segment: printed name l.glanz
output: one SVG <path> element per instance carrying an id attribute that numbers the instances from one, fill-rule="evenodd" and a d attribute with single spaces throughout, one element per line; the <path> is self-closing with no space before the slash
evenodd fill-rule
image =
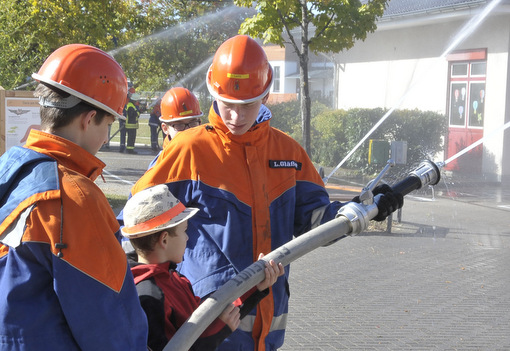
<path id="1" fill-rule="evenodd" d="M 297 170 L 301 170 L 302 166 L 302 163 L 294 160 L 269 160 L 269 167 L 272 168 L 293 168 Z"/>

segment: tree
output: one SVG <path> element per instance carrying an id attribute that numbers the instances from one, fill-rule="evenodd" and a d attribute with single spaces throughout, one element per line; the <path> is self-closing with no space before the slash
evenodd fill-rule
<path id="1" fill-rule="evenodd" d="M 0 15 L 0 85 L 7 89 L 13 89 L 31 81 L 30 77 L 41 65 L 49 54 L 62 45 L 73 43 L 82 43 L 92 45 L 106 50 L 115 46 L 115 41 L 125 36 L 123 29 L 136 15 L 136 5 L 134 1 L 115 0 L 109 1 L 85 0 L 81 1 L 59 0 L 3 0 Z"/>
<path id="2" fill-rule="evenodd" d="M 7 89 L 14 89 L 32 84 L 31 74 L 37 71 L 48 55 L 62 45 L 73 43 L 89 44 L 108 52 L 122 65 L 128 77 L 138 90 L 167 90 L 171 85 L 178 84 L 192 88 L 206 81 L 204 72 L 192 76 L 188 73 L 204 63 L 225 39 L 237 33 L 242 22 L 247 16 L 249 10 L 234 6 L 231 1 L 133 0 L 3 0 L 0 15 L 0 85 Z"/>
<path id="3" fill-rule="evenodd" d="M 350 1 L 344 0 L 266 0 L 258 2 L 256 6 L 257 14 L 247 19 L 241 26 L 240 33 L 246 34 L 263 39 L 265 44 L 269 42 L 283 46 L 287 44 L 291 44 L 299 59 L 300 73 L 300 90 L 303 145 L 309 155 L 311 151 L 310 128 L 311 103 L 308 80 L 308 70 L 309 50 L 316 54 L 320 52 L 331 52 L 336 53 L 352 47 L 356 40 L 364 40 L 368 32 L 373 32 L 376 28 L 375 20 L 382 15 L 388 0 L 370 0 L 366 1 L 354 0 Z M 233 0 L 237 6 L 251 6 L 252 0 Z M 293 30 L 298 27 L 300 38 Z"/>

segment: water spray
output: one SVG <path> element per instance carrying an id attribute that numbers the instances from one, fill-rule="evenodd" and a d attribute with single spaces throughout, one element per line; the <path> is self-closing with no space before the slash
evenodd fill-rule
<path id="1" fill-rule="evenodd" d="M 174 40 L 178 39 L 187 33 L 201 26 L 205 27 L 214 23 L 218 23 L 224 18 L 235 18 L 247 11 L 248 11 L 247 16 L 250 16 L 255 13 L 253 9 L 249 8 L 240 7 L 233 5 L 225 8 L 218 12 L 211 12 L 205 15 L 177 25 L 170 28 L 143 38 L 122 47 L 109 51 L 108 54 L 114 56 L 126 50 L 131 50 L 139 48 L 141 45 L 149 40 L 158 40 L 164 38 L 171 38 Z"/>
<path id="2" fill-rule="evenodd" d="M 265 263 L 271 260 L 286 266 L 298 258 L 316 249 L 349 236 L 354 236 L 366 229 L 370 220 L 378 214 L 377 207 L 367 195 L 362 203 L 350 202 L 343 206 L 335 219 L 331 220 L 286 243 L 252 264 L 228 281 L 202 303 L 169 341 L 163 351 L 182 351 L 189 350 L 196 340 L 203 332 L 221 313 L 227 306 L 266 278 L 264 271 Z M 440 178 L 440 166 L 430 161 L 424 161 L 404 179 L 392 187 L 394 191 L 406 195 L 413 191 L 428 185 L 434 185 L 438 183 Z M 366 186 L 367 192 L 370 196 L 372 190 L 377 184 L 377 179 L 382 179 L 382 174 Z M 387 167 L 380 173 L 385 173 L 391 166 L 390 160 Z"/>

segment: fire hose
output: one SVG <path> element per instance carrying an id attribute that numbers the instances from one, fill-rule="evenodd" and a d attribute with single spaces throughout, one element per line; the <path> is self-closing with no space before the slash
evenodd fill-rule
<path id="1" fill-rule="evenodd" d="M 182 351 L 189 350 L 196 340 L 203 332 L 221 313 L 227 306 L 263 280 L 265 275 L 264 271 L 265 263 L 272 260 L 285 266 L 298 258 L 315 249 L 332 243 L 349 236 L 357 235 L 367 228 L 370 220 L 377 216 L 378 210 L 373 201 L 372 191 L 384 174 L 394 163 L 390 160 L 379 176 L 364 188 L 360 196 L 360 203 L 350 202 L 344 205 L 339 211 L 336 218 L 321 225 L 301 235 L 281 246 L 246 268 L 222 286 L 206 299 L 202 303 L 165 346 L 164 351 Z M 440 169 L 443 165 L 434 163 L 428 160 L 423 162 L 403 180 L 392 186 L 394 192 L 404 195 L 428 185 L 436 185 L 440 179 Z"/>

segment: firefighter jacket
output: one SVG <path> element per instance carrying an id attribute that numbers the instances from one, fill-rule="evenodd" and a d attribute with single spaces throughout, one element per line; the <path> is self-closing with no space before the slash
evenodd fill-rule
<path id="1" fill-rule="evenodd" d="M 125 118 L 126 116 L 125 127 L 127 129 L 138 129 L 139 127 L 139 119 L 140 113 L 138 109 L 134 103 L 131 100 L 126 104 L 125 109 Z"/>
<path id="2" fill-rule="evenodd" d="M 171 192 L 186 206 L 200 208 L 199 212 L 189 220 L 187 232 L 189 237 L 181 271 L 191 282 L 196 295 L 203 297 L 213 292 L 256 260 L 259 253 L 268 253 L 315 226 L 334 218 L 341 204 L 337 202 L 331 203 L 321 178 L 303 148 L 288 135 L 270 126 L 270 111 L 263 106 L 256 123 L 248 132 L 240 136 L 232 135 L 221 119 L 213 103 L 209 113 L 209 124 L 180 132 L 162 151 L 156 162 L 134 186 L 132 190 L 133 194 L 147 187 L 167 182 Z M 286 267 L 286 274 L 273 285 L 270 296 L 259 303 L 256 312 L 242 320 L 240 328 L 229 337 L 219 350 L 228 349 L 228 345 L 237 344 L 236 350 L 274 350 L 283 344 L 289 297 L 288 283 L 289 267 Z"/>
<path id="3" fill-rule="evenodd" d="M 94 181 L 105 166 L 101 161 L 74 143 L 54 135 L 32 130 L 25 147 L 12 147 L 0 159 L 0 349 L 19 350 L 146 350 L 147 322 L 139 301 L 127 260 L 118 240 L 118 224 L 107 200 Z"/>

